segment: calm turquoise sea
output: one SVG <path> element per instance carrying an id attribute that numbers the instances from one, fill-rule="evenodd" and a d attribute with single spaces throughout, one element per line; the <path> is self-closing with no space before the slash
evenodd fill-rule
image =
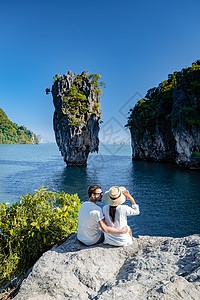
<path id="1" fill-rule="evenodd" d="M 130 216 L 128 220 L 133 232 L 134 236 L 141 235 L 148 235 L 180 237 L 196 233 L 200 233 L 200 172 L 187 170 L 182 169 L 173 164 L 161 164 L 157 163 L 136 161 L 132 163 L 131 154 L 131 147 L 128 145 L 100 145 L 100 149 L 98 154 L 90 154 L 87 168 L 67 168 L 55 144 L 42 144 L 38 145 L 0 145 L 0 202 L 7 202 L 12 203 L 20 199 L 20 195 L 25 195 L 27 192 L 32 193 L 43 185 L 52 189 L 59 191 L 63 190 L 68 193 L 77 193 L 82 201 L 87 201 L 87 187 L 92 184 L 100 184 L 104 192 L 114 185 L 125 186 L 130 192 L 140 206 L 140 216 Z M 100 206 L 105 204 L 104 198 Z M 131 205 L 127 200 L 126 204 Z"/>

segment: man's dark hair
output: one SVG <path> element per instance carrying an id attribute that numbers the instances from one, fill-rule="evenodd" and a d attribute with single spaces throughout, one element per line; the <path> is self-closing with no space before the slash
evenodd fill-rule
<path id="1" fill-rule="evenodd" d="M 93 193 L 97 190 L 95 189 L 100 189 L 102 188 L 98 185 L 92 185 L 88 187 L 88 194 L 90 198 L 92 194 Z"/>

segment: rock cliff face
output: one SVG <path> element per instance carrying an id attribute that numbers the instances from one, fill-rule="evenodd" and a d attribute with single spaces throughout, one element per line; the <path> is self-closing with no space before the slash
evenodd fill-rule
<path id="1" fill-rule="evenodd" d="M 99 140 L 98 136 L 99 128 L 99 124 L 101 116 L 100 99 L 100 95 L 101 91 L 98 85 L 98 80 L 101 76 L 97 74 L 88 75 L 84 71 L 80 76 L 73 74 L 69 71 L 68 73 L 60 77 L 58 74 L 55 78 L 55 81 L 52 87 L 53 102 L 55 107 L 53 122 L 56 140 L 57 144 L 67 166 L 87 166 L 87 159 L 90 152 L 98 151 Z"/>
<path id="2" fill-rule="evenodd" d="M 131 113 L 129 117 L 127 126 L 130 128 L 132 140 L 132 147 L 133 159 L 174 162 L 181 166 L 187 167 L 193 169 L 200 169 L 200 61 L 196 61 L 191 68 L 184 69 L 180 72 L 176 72 L 163 82 L 157 87 L 149 90 L 145 98 L 140 100 L 135 107 L 131 109 Z"/>
<path id="3" fill-rule="evenodd" d="M 19 300 L 82 299 L 104 300 L 109 299 L 144 300 L 199 300 L 200 292 L 200 236 L 196 235 L 180 238 L 158 237 L 142 236 L 134 240 L 132 245 L 127 247 L 117 247 L 101 244 L 90 247 L 83 246 L 76 240 L 76 235 L 72 235 L 65 243 L 58 247 L 54 246 L 51 250 L 47 252 L 37 261 L 28 277 L 23 283 L 18 294 L 14 299 Z"/>

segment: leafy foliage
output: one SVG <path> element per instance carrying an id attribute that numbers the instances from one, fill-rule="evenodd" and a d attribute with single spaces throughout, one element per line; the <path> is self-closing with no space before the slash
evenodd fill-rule
<path id="1" fill-rule="evenodd" d="M 99 110 L 98 109 L 100 108 L 100 103 L 95 103 L 93 107 L 93 111 L 95 112 Z"/>
<path id="2" fill-rule="evenodd" d="M 72 195 L 67 194 L 62 191 L 61 193 L 49 191 L 43 187 L 39 190 L 36 190 L 35 193 L 22 196 L 20 201 L 9 206 L 8 203 L 1 203 L 0 208 L 0 283 L 3 284 L 7 281 L 11 280 L 13 277 L 21 275 L 28 270 L 41 255 L 44 252 L 50 248 L 64 237 L 72 233 L 77 231 L 77 218 L 80 205 L 80 201 L 77 195 L 78 194 Z"/>
<path id="3" fill-rule="evenodd" d="M 19 126 L 8 119 L 4 111 L 0 108 L 0 144 L 39 144 L 39 141 L 35 134 L 33 133 L 24 126 Z"/>
<path id="4" fill-rule="evenodd" d="M 200 152 L 196 151 L 194 151 L 192 155 L 192 158 L 200 160 Z"/>
<path id="5" fill-rule="evenodd" d="M 56 74 L 53 79 L 55 80 L 53 81 L 57 81 L 61 76 L 58 74 Z"/>

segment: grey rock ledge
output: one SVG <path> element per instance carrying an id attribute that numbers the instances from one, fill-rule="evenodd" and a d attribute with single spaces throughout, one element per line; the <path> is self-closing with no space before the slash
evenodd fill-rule
<path id="1" fill-rule="evenodd" d="M 89 247 L 79 244 L 75 234 L 59 247 L 55 246 L 49 251 L 43 254 L 41 258 L 37 261 L 28 277 L 24 281 L 17 296 L 13 299 L 20 300 L 83 299 L 103 300 L 110 299 L 142 300 L 146 299 L 179 300 L 200 300 L 200 235 L 193 235 L 183 238 L 158 237 L 142 236 L 134 240 L 132 245 L 127 247 L 114 247 L 107 245 L 101 244 Z"/>

